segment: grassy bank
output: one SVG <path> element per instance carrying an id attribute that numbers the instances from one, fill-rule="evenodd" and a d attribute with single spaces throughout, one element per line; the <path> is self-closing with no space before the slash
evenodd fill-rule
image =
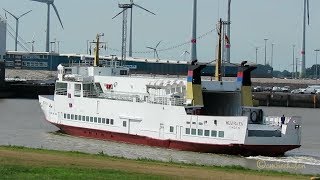
<path id="1" fill-rule="evenodd" d="M 260 171 L 247 169 L 239 166 L 228 166 L 224 167 L 216 166 L 204 166 L 173 163 L 167 163 L 145 159 L 135 160 L 130 160 L 122 158 L 112 157 L 103 154 L 103 152 L 96 155 L 77 152 L 70 152 L 49 150 L 25 148 L 26 147 L 4 146 L 0 146 L 0 177 L 6 179 L 76 179 L 74 178 L 83 179 L 166 179 L 254 179 L 309 179 L 311 176 L 302 175 L 298 175 L 281 172 L 271 171 Z"/>

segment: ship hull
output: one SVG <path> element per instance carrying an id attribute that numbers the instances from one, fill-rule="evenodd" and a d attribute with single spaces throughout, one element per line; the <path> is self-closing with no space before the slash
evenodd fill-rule
<path id="1" fill-rule="evenodd" d="M 75 136 L 104 140 L 108 140 L 127 143 L 143 145 L 165 148 L 175 149 L 177 150 L 198 152 L 207 153 L 228 154 L 233 155 L 254 156 L 258 155 L 267 156 L 282 156 L 287 151 L 300 147 L 300 145 L 257 145 L 235 144 L 220 145 L 218 144 L 212 144 L 196 143 L 180 141 L 172 140 L 169 139 L 165 140 L 157 139 L 144 136 L 113 132 L 101 130 L 78 127 L 69 126 L 61 124 L 53 124 L 61 129 L 62 132 L 70 135 Z"/>

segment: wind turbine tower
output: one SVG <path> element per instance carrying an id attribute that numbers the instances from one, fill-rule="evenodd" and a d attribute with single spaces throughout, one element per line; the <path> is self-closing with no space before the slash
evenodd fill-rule
<path id="1" fill-rule="evenodd" d="M 196 38 L 197 32 L 196 33 L 197 27 L 197 0 L 194 0 L 193 7 L 193 16 L 192 31 L 191 48 L 191 62 L 196 61 L 197 59 L 197 51 L 196 40 L 197 42 Z"/>
<path id="2" fill-rule="evenodd" d="M 130 32 L 129 39 L 130 37 L 129 42 L 129 57 L 132 57 L 132 43 L 133 39 L 132 41 L 133 35 L 133 8 L 134 6 L 139 8 L 150 13 L 151 14 L 156 15 L 156 14 L 152 12 L 147 9 L 146 9 L 141 6 L 134 3 L 133 0 L 131 0 L 131 8 L 130 23 Z"/>
<path id="3" fill-rule="evenodd" d="M 129 4 L 119 4 L 118 6 L 123 9 L 123 10 L 112 18 L 113 19 L 115 18 L 122 13 L 123 15 L 122 34 L 122 60 L 125 60 L 126 58 L 126 50 L 127 42 L 126 44 L 127 38 L 127 10 L 130 9 L 131 9 L 130 26 L 129 52 L 129 57 L 132 57 L 132 49 L 133 27 L 133 8 L 134 6 L 146 11 L 154 15 L 156 14 L 134 3 L 133 0 L 131 0 L 131 3 Z"/>
<path id="4" fill-rule="evenodd" d="M 132 8 L 132 5 L 130 4 L 119 4 L 118 7 L 124 9 L 112 18 L 112 19 L 116 18 L 118 15 L 123 14 L 122 31 L 122 57 L 121 59 L 123 64 L 126 59 L 126 55 L 127 41 L 127 10 L 130 8 Z"/>
<path id="5" fill-rule="evenodd" d="M 56 14 L 60 22 L 62 29 L 64 29 L 62 22 L 57 9 L 54 3 L 54 0 L 32 0 L 30 1 L 34 1 L 42 3 L 46 3 L 47 5 L 47 21 L 46 38 L 46 52 L 49 52 L 50 42 L 50 5 L 52 5 L 52 7 L 53 7 Z"/>
<path id="6" fill-rule="evenodd" d="M 306 14 L 308 17 L 308 26 L 309 24 L 309 0 L 304 0 L 304 7 L 303 24 L 303 36 L 302 49 L 301 53 L 302 57 L 301 66 L 300 78 L 304 78 L 306 73 L 306 66 L 305 68 L 306 61 L 305 52 L 306 36 Z"/>
<path id="7" fill-rule="evenodd" d="M 18 37 L 19 23 L 19 19 L 32 11 L 33 10 L 28 10 L 30 11 L 26 12 L 19 16 L 16 16 L 10 12 L 5 9 L 3 9 L 5 12 L 10 14 L 16 21 L 16 28 L 15 43 L 15 51 L 17 51 Z"/>

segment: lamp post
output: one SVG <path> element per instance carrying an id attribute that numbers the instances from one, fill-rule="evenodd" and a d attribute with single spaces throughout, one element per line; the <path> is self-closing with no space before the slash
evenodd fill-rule
<path id="1" fill-rule="evenodd" d="M 299 59 L 300 58 L 296 57 L 296 72 L 295 70 L 296 74 L 295 76 L 296 76 L 297 79 L 298 77 L 298 63 Z"/>
<path id="2" fill-rule="evenodd" d="M 316 80 L 318 77 L 318 72 L 317 74 L 318 69 L 317 62 L 317 55 L 320 50 L 320 49 L 316 49 L 314 50 L 316 53 L 316 61 L 315 74 Z"/>
<path id="3" fill-rule="evenodd" d="M 272 43 L 271 46 L 271 65 L 270 63 L 271 67 L 273 67 L 273 63 L 274 49 L 274 45 L 276 44 Z"/>
<path id="4" fill-rule="evenodd" d="M 255 49 L 256 57 L 256 64 L 258 64 L 258 49 L 260 48 L 256 47 Z"/>
<path id="5" fill-rule="evenodd" d="M 293 62 L 292 73 L 292 78 L 295 78 L 295 69 L 294 71 L 295 67 L 295 45 L 294 44 L 292 45 L 293 51 L 292 50 L 293 54 L 292 53 L 293 56 L 293 60 L 292 58 Z"/>
<path id="6" fill-rule="evenodd" d="M 264 65 L 266 65 L 267 53 L 267 45 L 266 47 L 267 41 L 269 39 L 266 38 L 264 39 L 265 43 L 265 60 Z"/>

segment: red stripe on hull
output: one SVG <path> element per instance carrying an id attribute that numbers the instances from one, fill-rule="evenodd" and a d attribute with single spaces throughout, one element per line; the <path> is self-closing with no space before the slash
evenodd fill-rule
<path id="1" fill-rule="evenodd" d="M 54 124 L 57 126 L 65 133 L 75 136 L 85 137 L 104 140 L 109 140 L 129 143 L 160 147 L 181 150 L 186 151 L 190 151 L 208 153 L 226 154 L 237 155 L 251 156 L 255 155 L 274 156 L 281 156 L 287 151 L 300 147 L 300 145 L 253 145 L 233 144 L 227 145 L 207 144 L 187 142 L 172 140 L 163 140 L 151 138 L 143 136 L 128 134 L 106 131 L 76 127 L 69 126 L 58 124 Z"/>

